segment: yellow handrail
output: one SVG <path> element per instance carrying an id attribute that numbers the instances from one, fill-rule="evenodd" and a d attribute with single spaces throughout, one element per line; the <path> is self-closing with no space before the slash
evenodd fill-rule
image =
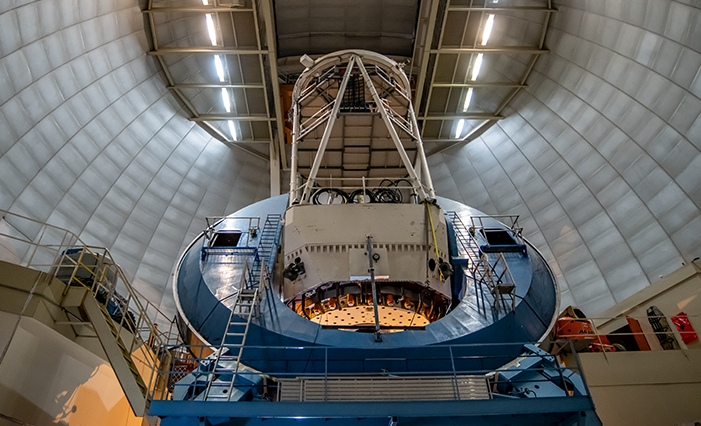
<path id="1" fill-rule="evenodd" d="M 6 231 L 0 230 L 0 238 L 11 243 L 10 249 L 25 249 L 23 255 L 15 263 L 46 272 L 59 279 L 59 272 L 63 272 L 70 267 L 70 277 L 63 275 L 63 281 L 67 284 L 66 289 L 74 282 L 90 290 L 94 297 L 105 299 L 103 304 L 107 305 L 113 301 L 117 313 L 122 317 L 118 320 L 119 332 L 125 327 L 132 332 L 134 337 L 131 341 L 130 353 L 145 345 L 151 349 L 146 363 L 151 371 L 155 371 L 158 353 L 165 345 L 181 343 L 176 335 L 173 339 L 172 327 L 173 321 L 132 286 L 121 268 L 116 262 L 107 248 L 86 245 L 77 235 L 66 229 L 52 225 L 21 215 L 0 209 L 0 219 L 4 219 L 11 228 Z M 34 239 L 19 231 L 16 227 L 26 227 L 40 225 Z M 167 332 L 160 331 L 156 324 L 159 320 L 163 323 L 171 323 L 171 329 Z M 120 281 L 124 292 L 126 297 L 120 296 L 117 291 Z M 94 265 L 86 263 L 86 256 L 91 256 L 94 260 Z M 71 257 L 72 253 L 80 253 L 76 259 Z M 151 377 L 148 384 L 149 388 L 154 384 Z M 86 270 L 89 279 L 84 278 Z M 132 314 L 134 324 L 130 324 Z"/>

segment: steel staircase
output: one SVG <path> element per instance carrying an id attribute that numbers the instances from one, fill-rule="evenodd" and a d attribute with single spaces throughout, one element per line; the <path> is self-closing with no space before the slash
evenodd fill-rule
<path id="1" fill-rule="evenodd" d="M 241 383 L 236 381 L 245 367 L 240 363 L 252 318 L 259 315 L 260 289 L 258 288 L 240 290 L 232 307 L 230 317 L 223 336 L 221 345 L 210 371 L 211 372 L 206 389 L 204 393 L 203 400 L 237 401 L 246 392 L 234 388 Z"/>
<path id="2" fill-rule="evenodd" d="M 263 263 L 268 266 L 268 273 L 272 267 L 279 242 L 281 229 L 282 215 L 278 214 L 269 214 L 266 219 L 263 229 L 262 229 L 257 250 L 257 254 L 249 272 L 248 278 L 246 281 L 246 288 L 250 289 L 258 287 L 260 280 L 261 271 Z"/>
<path id="3" fill-rule="evenodd" d="M 479 246 L 475 240 L 473 239 L 468 230 L 456 212 L 450 212 L 451 220 L 456 237 L 456 238 L 460 245 L 458 249 L 459 254 L 464 258 L 465 256 L 468 260 L 468 268 L 480 262 L 481 256 Z"/>
<path id="4" fill-rule="evenodd" d="M 22 255 L 16 264 L 28 270 L 40 271 L 50 277 L 47 285 L 55 290 L 45 292 L 58 310 L 49 316 L 54 323 L 52 327 L 64 335 L 70 331 L 77 337 L 97 337 L 135 415 L 143 417 L 150 403 L 150 391 L 156 391 L 152 372 L 157 368 L 159 351 L 169 342 L 180 343 L 177 338 L 159 331 L 156 322 L 171 322 L 158 308 L 132 287 L 124 273 L 106 248 L 88 246 L 70 231 L 0 209 L 0 215 L 19 229 L 23 228 L 38 229 L 36 237 L 30 238 L 15 232 L 0 231 L 0 238 L 11 243 Z M 95 336 L 80 336 L 79 331 L 94 329 Z M 163 354 L 162 362 L 169 363 L 169 354 Z M 144 372 L 144 377 L 139 370 L 139 366 Z"/>
<path id="5" fill-rule="evenodd" d="M 508 268 L 508 264 L 501 252 L 493 266 L 490 262 L 489 256 L 481 251 L 478 243 L 462 221 L 456 212 L 449 212 L 450 218 L 456 238 L 459 244 L 458 249 L 459 259 L 468 259 L 468 264 L 464 270 L 467 276 L 472 277 L 475 287 L 476 304 L 479 311 L 486 315 L 486 307 L 488 303 L 493 311 L 515 309 L 515 284 Z M 485 301 L 484 286 L 489 292 L 485 297 L 492 300 Z M 507 305 L 505 298 L 509 298 L 511 303 Z"/>
<path id="6" fill-rule="evenodd" d="M 117 326 L 112 319 L 104 304 L 100 304 L 92 295 L 88 295 L 83 302 L 82 307 L 86 313 L 114 371 L 134 412 L 139 413 L 144 413 L 147 407 L 148 389 L 128 349 L 121 336 Z"/>

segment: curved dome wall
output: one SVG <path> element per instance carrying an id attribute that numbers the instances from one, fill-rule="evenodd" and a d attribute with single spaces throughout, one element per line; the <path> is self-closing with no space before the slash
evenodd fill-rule
<path id="1" fill-rule="evenodd" d="M 166 89 L 149 56 L 139 4 L 134 0 L 61 0 L 17 1 L 0 4 L 0 207 L 72 230 L 88 243 L 108 247 L 137 288 L 165 310 L 173 312 L 172 293 L 169 289 L 172 269 L 181 251 L 204 227 L 204 217 L 237 210 L 269 195 L 268 162 L 223 145 L 190 121 Z"/>
<path id="2" fill-rule="evenodd" d="M 528 82 L 529 87 L 515 98 L 504 112 L 505 118 L 475 141 L 429 158 L 438 193 L 489 213 L 520 213 L 526 237 L 541 250 L 557 274 L 562 291 L 562 305 L 575 304 L 591 315 L 601 312 L 701 254 L 701 71 L 701 9 L 679 2 L 653 0 L 637 2 L 635 6 L 624 0 L 595 2 L 572 0 L 553 4 L 560 11 L 553 16 L 545 43 L 551 53 L 540 58 Z"/>
<path id="3" fill-rule="evenodd" d="M 701 9 L 681 2 L 658 0 L 638 1 L 633 8 L 627 0 L 557 2 L 545 44 L 552 52 L 540 58 L 526 88 L 513 100 L 500 121 L 477 140 L 429 158 L 438 194 L 461 201 L 487 213 L 521 213 L 527 238 L 541 250 L 559 277 L 564 305 L 575 304 L 592 316 L 701 254 L 701 73 Z M 150 57 L 137 0 L 19 0 L 0 3 L 0 207 L 75 231 L 88 243 L 109 246 L 138 289 L 170 310 L 169 276 L 179 254 L 204 226 L 203 216 L 227 214 L 269 195 L 269 165 L 255 156 L 223 146 L 190 121 L 167 90 Z"/>

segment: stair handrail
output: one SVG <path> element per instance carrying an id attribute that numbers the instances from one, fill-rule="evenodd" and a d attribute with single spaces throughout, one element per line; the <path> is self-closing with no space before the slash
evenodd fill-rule
<path id="1" fill-rule="evenodd" d="M 482 257 L 479 262 L 475 265 L 474 272 L 474 278 L 477 283 L 478 279 L 480 284 L 484 283 L 494 298 L 494 302 L 491 307 L 495 311 L 499 310 L 499 303 L 501 294 L 497 292 L 498 286 L 502 284 L 513 285 L 515 286 L 515 282 L 509 268 L 503 253 L 500 253 L 493 265 L 486 253 L 482 253 Z M 512 301 L 511 305 L 513 310 L 515 303 L 514 294 L 510 294 Z M 497 273 L 497 267 L 501 264 L 502 269 L 501 273 Z M 503 307 L 506 311 L 506 306 Z"/>
<path id="2" fill-rule="evenodd" d="M 272 249 L 278 246 L 281 233 L 281 228 L 282 214 L 267 214 L 264 225 L 261 231 L 261 238 L 258 245 L 255 250 L 255 256 L 251 265 L 246 264 L 244 267 L 244 275 L 247 274 L 246 287 L 248 289 L 252 289 L 258 286 L 266 261 L 265 256 L 262 255 L 263 249 L 267 247 L 263 243 L 263 237 L 268 229 L 268 225 L 275 226 L 273 237 L 273 241 L 269 248 L 271 249 L 267 260 L 270 265 L 274 264 L 274 258 L 277 252 L 278 251 Z M 273 219 L 277 219 L 277 225 L 273 225 Z M 257 270 L 258 276 L 255 275 Z"/>
<path id="3" fill-rule="evenodd" d="M 211 243 L 211 239 L 216 230 L 217 226 L 226 221 L 238 221 L 244 223 L 248 221 L 247 225 L 246 240 L 243 246 L 248 246 L 252 232 L 254 235 L 260 228 L 260 217 L 256 216 L 249 217 L 229 216 L 205 216 L 206 227 L 204 233 L 207 241 L 207 245 Z"/>
<path id="4" fill-rule="evenodd" d="M 278 222 L 275 228 L 275 232 L 271 249 L 278 245 L 280 241 L 282 226 L 282 214 L 269 214 L 266 218 L 266 224 L 272 219 L 277 219 Z M 276 254 L 276 250 L 271 250 L 271 252 L 268 256 L 268 259 L 261 259 L 261 273 L 265 269 L 265 265 L 264 261 L 266 260 L 269 265 L 274 265 L 274 258 Z M 265 230 L 265 225 L 263 230 Z"/>
<path id="5" fill-rule="evenodd" d="M 511 230 L 516 237 L 522 238 L 522 234 L 523 228 L 519 226 L 518 221 L 520 215 L 510 214 L 505 215 L 475 215 L 470 217 L 472 225 L 475 230 L 480 229 L 490 229 L 489 227 L 485 226 L 484 221 L 486 219 L 496 220 L 500 223 L 503 223 L 501 219 L 507 219 L 511 224 L 506 226 Z"/>
<path id="6" fill-rule="evenodd" d="M 475 242 L 471 230 L 466 228 L 457 212 L 453 211 L 451 219 L 456 238 L 470 259 L 467 269 L 472 275 L 475 285 L 486 285 L 490 293 L 493 294 L 498 285 L 504 283 L 516 285 L 503 253 L 500 253 L 493 265 L 487 254 L 480 251 L 478 246 L 473 247 L 470 243 Z M 520 229 L 517 224 L 518 215 L 504 215 L 502 216 L 471 216 L 471 220 L 474 226 L 476 218 L 481 226 L 475 229 L 482 227 L 482 218 L 488 218 L 505 217 L 512 218 L 512 230 Z M 493 310 L 498 310 L 499 295 L 496 295 L 492 307 Z M 501 264 L 503 265 L 501 274 L 497 274 L 496 267 Z M 461 236 L 468 240 L 468 245 L 459 237 Z M 515 304 L 515 300 L 512 294 L 512 310 Z M 483 301 L 484 314 L 486 315 L 486 308 Z M 473 250 L 477 247 L 477 253 Z M 483 299 L 485 294 L 481 292 Z"/>
<path id="7" fill-rule="evenodd" d="M 74 233 L 69 230 L 18 214 L 0 208 L 0 218 L 16 231 L 14 235 L 0 229 L 0 240 L 15 241 L 29 246 L 22 256 L 13 263 L 45 272 L 58 279 L 59 271 L 68 268 L 73 268 L 69 279 L 66 283 L 66 292 L 74 282 L 88 289 L 101 304 L 106 306 L 113 302 L 121 316 L 118 329 L 119 335 L 125 328 L 133 334 L 129 350 L 130 354 L 143 345 L 149 347 L 152 351 L 145 351 L 149 356 L 144 360 L 147 364 L 145 371 L 155 371 L 158 358 L 157 354 L 165 345 L 181 343 L 177 332 L 173 332 L 174 321 L 166 316 L 161 310 L 133 287 L 107 248 L 89 245 L 84 242 Z M 35 239 L 22 233 L 8 218 L 30 222 L 39 226 Z M 75 276 L 79 270 L 86 270 L 92 277 L 92 283 L 82 281 Z M 96 259 L 96 264 L 87 266 L 82 262 L 85 254 L 91 254 Z M 169 324 L 168 332 L 160 331 L 157 325 L 158 319 Z M 126 299 L 116 291 L 120 280 L 127 294 Z M 49 234 L 53 234 L 55 241 L 43 241 Z M 147 382 L 150 390 L 153 383 L 153 373 Z M 131 318 L 130 311 L 134 316 L 134 324 L 129 324 L 127 318 Z M 77 260 L 70 257 L 72 253 L 80 253 Z M 47 264 L 43 258 L 54 257 Z M 149 312 L 153 312 L 155 319 L 151 318 Z M 147 332 L 147 338 L 143 337 L 142 332 Z M 144 397 L 150 400 L 150 392 Z M 12 254 L 9 248 L 5 247 L 8 252 Z M 104 302 L 100 302 L 100 298 L 104 298 Z M 101 293 L 103 289 L 107 294 Z"/>
<path id="8" fill-rule="evenodd" d="M 470 242 L 474 242 L 474 240 L 468 229 L 457 213 L 456 211 L 451 212 L 452 216 L 452 220 L 454 232 L 457 227 L 461 235 L 462 235 Z M 475 251 L 475 249 L 479 250 L 476 244 L 474 247 L 470 244 L 466 245 L 460 238 L 456 238 L 465 251 L 473 264 L 478 261 L 480 256 Z"/>

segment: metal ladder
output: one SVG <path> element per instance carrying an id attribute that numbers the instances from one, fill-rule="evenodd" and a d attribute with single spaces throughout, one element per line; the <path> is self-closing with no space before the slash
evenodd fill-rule
<path id="1" fill-rule="evenodd" d="M 282 219 L 282 215 L 278 214 L 269 214 L 266 219 L 264 226 L 262 230 L 257 250 L 257 255 L 252 265 L 249 276 L 246 282 L 246 288 L 253 288 L 258 287 L 260 280 L 260 276 L 262 268 L 263 262 L 268 266 L 268 273 L 274 262 L 274 255 L 276 254 L 280 233 L 280 227 Z"/>
<path id="2" fill-rule="evenodd" d="M 241 359 L 252 318 L 259 314 L 260 293 L 259 288 L 247 289 L 242 287 L 237 295 L 222 339 L 222 343 L 212 368 L 203 400 L 223 400 L 230 401 L 238 374 L 241 367 Z M 213 386 L 214 381 L 220 382 Z M 230 382 L 225 378 L 230 376 Z M 231 368 L 232 362 L 236 365 Z"/>

